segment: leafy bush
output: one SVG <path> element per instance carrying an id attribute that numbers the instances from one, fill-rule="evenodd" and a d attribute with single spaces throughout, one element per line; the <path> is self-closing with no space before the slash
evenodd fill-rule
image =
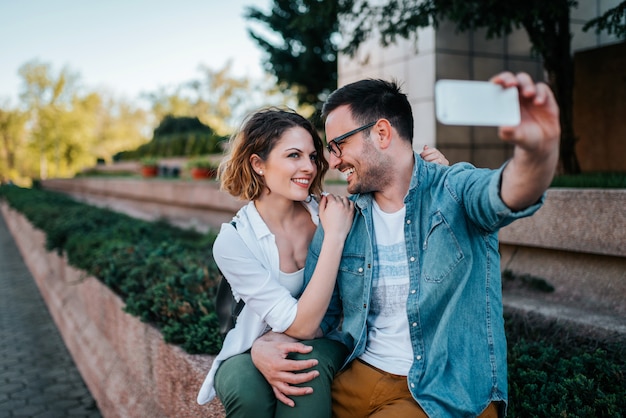
<path id="1" fill-rule="evenodd" d="M 510 415 L 520 417 L 621 417 L 626 410 L 626 399 L 624 370 L 609 360 L 606 352 L 600 349 L 593 351 L 566 354 L 552 346 L 541 342 L 527 342 L 523 341 L 515 345 L 511 350 L 509 358 L 509 385 L 511 393 Z"/>
<path id="2" fill-rule="evenodd" d="M 508 352 L 509 380 L 509 417 L 626 417 L 626 364 L 624 360 L 626 352 L 623 336 L 593 335 L 592 331 L 585 331 L 572 325 L 560 324 L 532 314 L 523 316 L 508 313 L 505 317 L 509 347 Z"/>
<path id="3" fill-rule="evenodd" d="M 204 235 L 179 229 L 162 222 L 152 223 L 135 219 L 128 216 L 77 202 L 61 194 L 40 190 L 3 186 L 0 190 L 0 197 L 4 197 L 13 208 L 20 212 L 35 226 L 46 233 L 46 248 L 59 254 L 65 253 L 70 264 L 98 278 L 124 299 L 126 311 L 160 328 L 166 341 L 180 345 L 190 353 L 217 353 L 222 345 L 213 303 L 217 272 L 212 256 L 212 246 L 215 236 L 211 233 Z"/>
<path id="4" fill-rule="evenodd" d="M 559 175 L 554 178 L 550 187 L 581 188 L 626 188 L 626 173 L 614 172 L 592 172 L 573 175 Z"/>
<path id="5" fill-rule="evenodd" d="M 219 135 L 210 127 L 200 122 L 198 118 L 166 116 L 154 131 L 153 139 L 134 150 L 120 152 L 113 157 L 115 161 L 139 159 L 145 157 L 169 157 L 196 156 L 223 152 L 222 145 L 228 139 Z"/>

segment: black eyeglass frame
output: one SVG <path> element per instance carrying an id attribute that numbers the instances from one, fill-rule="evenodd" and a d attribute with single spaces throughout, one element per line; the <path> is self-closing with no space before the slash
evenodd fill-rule
<path id="1" fill-rule="evenodd" d="M 328 142 L 326 146 L 327 150 L 332 154 L 339 158 L 342 154 L 342 151 L 338 144 L 340 143 L 349 137 L 355 134 L 370 128 L 375 125 L 378 121 L 374 121 L 339 136 Z"/>

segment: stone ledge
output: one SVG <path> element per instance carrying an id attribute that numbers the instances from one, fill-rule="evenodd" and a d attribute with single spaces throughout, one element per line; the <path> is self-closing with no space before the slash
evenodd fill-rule
<path id="1" fill-rule="evenodd" d="M 501 243 L 575 252 L 596 254 L 608 256 L 626 257 L 626 189 L 562 189 L 556 188 L 548 190 L 545 203 L 534 216 L 518 220 L 500 231 L 499 238 Z"/>
<path id="2" fill-rule="evenodd" d="M 534 216 L 516 221 L 499 232 L 500 242 L 504 244 L 608 256 L 626 257 L 626 189 L 564 189 L 554 188 L 548 190 L 545 204 Z M 164 219 L 173 224 L 185 228 L 193 228 L 205 233 L 210 227 L 218 231 L 221 224 L 230 220 L 235 213 L 245 202 L 238 201 L 228 194 L 220 191 L 218 182 L 211 181 L 83 178 L 79 179 L 54 179 L 41 181 L 44 188 L 68 194 L 79 200 L 98 206 L 106 207 L 146 220 Z M 331 193 L 346 194 L 345 185 L 328 184 L 324 187 Z"/>
<path id="3" fill-rule="evenodd" d="M 225 414 L 218 399 L 203 407 L 196 403 L 196 394 L 213 360 L 213 356 L 186 354 L 181 348 L 166 343 L 158 330 L 123 311 L 124 302 L 98 280 L 68 265 L 64 258 L 45 250 L 45 235 L 36 229 L 19 213 L 9 208 L 6 203 L 0 202 L 0 208 L 25 262 L 31 272 L 68 349 L 72 356 L 87 386 L 94 397 L 103 416 L 125 418 L 166 417 L 199 417 L 222 418 Z"/>

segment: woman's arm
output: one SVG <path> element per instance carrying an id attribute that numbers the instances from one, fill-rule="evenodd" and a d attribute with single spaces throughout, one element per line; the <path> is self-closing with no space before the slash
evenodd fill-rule
<path id="1" fill-rule="evenodd" d="M 298 302 L 296 318 L 284 333 L 290 336 L 302 339 L 308 339 L 321 336 L 320 324 L 326 311 L 335 286 L 336 278 L 343 250 L 345 240 L 351 228 L 354 214 L 354 203 L 346 197 L 331 195 L 321 197 L 319 215 L 325 233 L 317 264 L 310 280 Z"/>

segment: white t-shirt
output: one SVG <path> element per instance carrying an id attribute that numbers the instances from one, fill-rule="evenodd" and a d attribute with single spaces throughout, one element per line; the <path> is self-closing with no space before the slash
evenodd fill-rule
<path id="1" fill-rule="evenodd" d="M 406 376 L 411 366 L 413 357 L 406 308 L 409 286 L 409 275 L 404 234 L 405 207 L 394 213 L 384 213 L 374 200 L 373 207 L 373 222 L 377 253 L 377 258 L 374 263 L 372 290 L 370 304 L 370 309 L 367 320 L 368 338 L 365 352 L 359 357 L 365 362 L 393 374 Z"/>

